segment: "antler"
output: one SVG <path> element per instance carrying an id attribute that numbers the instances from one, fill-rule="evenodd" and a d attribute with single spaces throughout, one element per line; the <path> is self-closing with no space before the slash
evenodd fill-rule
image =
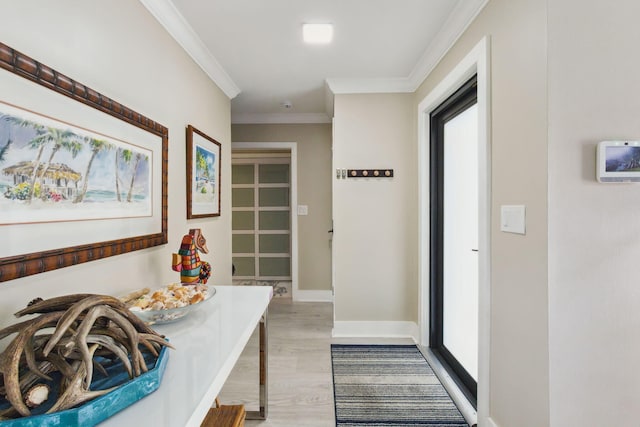
<path id="1" fill-rule="evenodd" d="M 24 403 L 21 395 L 19 383 L 19 363 L 25 347 L 36 332 L 42 328 L 53 326 L 62 316 L 65 312 L 54 312 L 44 314 L 27 322 L 27 325 L 23 328 L 0 356 L 0 371 L 3 375 L 5 387 L 6 397 L 11 404 L 22 416 L 30 416 L 30 411 Z"/>
<path id="2" fill-rule="evenodd" d="M 79 361 L 77 371 L 73 377 L 67 382 L 65 390 L 60 396 L 56 402 L 46 413 L 50 413 L 70 408 L 87 401 L 105 394 L 117 388 L 116 386 L 105 390 L 91 391 L 89 389 L 85 384 L 84 378 L 87 373 L 87 368 L 93 364 L 90 361 L 88 365 L 83 361 Z M 91 357 L 98 347 L 98 344 L 93 344 L 89 350 Z"/>
<path id="3" fill-rule="evenodd" d="M 0 394 L 4 394 L 11 407 L 0 412 L 0 420 L 17 415 L 28 416 L 32 413 L 22 397 L 26 390 L 41 386 L 37 381 L 46 380 L 51 381 L 51 373 L 57 371 L 63 376 L 60 396 L 48 413 L 67 409 L 106 393 L 113 389 L 92 391 L 90 387 L 95 367 L 106 374 L 104 367 L 94 357 L 96 353 L 108 359 L 120 361 L 130 377 L 135 377 L 148 370 L 141 349 L 146 350 L 156 357 L 161 346 L 173 347 L 162 337 L 127 309 L 126 305 L 117 298 L 104 295 L 88 294 L 77 294 L 36 301 L 14 314 L 18 317 L 30 314 L 40 314 L 37 317 L 0 329 L 0 339 L 16 334 L 0 357 Z M 28 402 L 36 405 L 40 403 L 41 397 Z M 56 327 L 52 332 L 38 333 Z"/>
<path id="4" fill-rule="evenodd" d="M 73 294 L 63 296 L 55 297 L 45 300 L 37 299 L 29 303 L 27 307 L 15 313 L 14 316 L 19 317 L 26 315 L 39 313 L 39 314 L 57 311 L 63 311 L 68 309 L 72 304 L 95 294 Z"/>
<path id="5" fill-rule="evenodd" d="M 91 361 L 93 354 L 90 353 L 87 342 L 87 337 L 97 319 L 102 316 L 106 317 L 118 325 L 125 333 L 129 342 L 129 346 L 132 356 L 133 368 L 134 376 L 139 376 L 141 369 L 146 371 L 147 367 L 138 348 L 139 340 L 138 333 L 132 325 L 126 321 L 126 319 L 108 306 L 104 305 L 98 305 L 90 309 L 77 331 L 64 346 L 64 352 L 68 355 L 72 349 L 78 349 L 82 356 L 86 371 L 85 384 L 87 389 L 92 381 L 93 369 Z M 57 330 L 44 348 L 45 355 L 52 342 L 58 331 Z"/>

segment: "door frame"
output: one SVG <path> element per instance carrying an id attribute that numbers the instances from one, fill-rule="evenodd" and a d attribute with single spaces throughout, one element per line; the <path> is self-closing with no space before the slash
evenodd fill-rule
<path id="1" fill-rule="evenodd" d="M 295 302 L 299 293 L 298 284 L 298 230 L 297 207 L 297 142 L 235 142 L 231 144 L 232 146 L 232 151 L 241 151 L 262 150 L 266 151 L 289 150 L 291 158 L 290 161 L 290 203 L 291 207 L 290 211 L 291 231 L 291 267 L 292 289 L 292 298 Z"/>
<path id="2" fill-rule="evenodd" d="M 444 248 L 446 240 L 444 218 L 446 207 L 446 201 L 449 197 L 445 192 L 446 173 L 445 168 L 445 147 L 447 143 L 445 139 L 445 125 L 472 107 L 477 107 L 477 74 L 457 89 L 455 93 L 430 113 L 430 170 L 431 184 L 430 195 L 431 199 L 430 214 L 431 219 L 430 238 L 431 249 L 430 272 L 430 320 L 429 347 L 440 358 L 444 365 L 448 365 L 452 378 L 461 382 L 461 387 L 473 405 L 477 406 L 477 382 L 444 343 L 444 317 L 445 259 Z M 476 157 L 474 164 L 479 165 L 480 158 Z M 478 188 L 480 183 L 476 182 L 474 187 Z M 477 145 L 477 137 L 473 142 Z M 475 221 L 479 224 L 479 216 Z M 474 246 L 467 247 L 467 251 Z"/>
<path id="3" fill-rule="evenodd" d="M 491 268 L 491 162 L 490 139 L 491 134 L 490 63 L 490 40 L 485 36 L 424 99 L 419 103 L 418 110 L 419 199 L 419 335 L 420 346 L 429 347 L 430 312 L 430 249 L 431 245 L 430 230 L 430 155 L 430 113 L 434 110 L 475 74 L 477 75 L 479 161 L 479 246 L 478 343 L 478 384 L 477 417 L 481 426 L 490 421 L 490 358 Z M 454 399 L 462 405 L 468 405 L 464 398 L 453 381 L 443 381 Z"/>

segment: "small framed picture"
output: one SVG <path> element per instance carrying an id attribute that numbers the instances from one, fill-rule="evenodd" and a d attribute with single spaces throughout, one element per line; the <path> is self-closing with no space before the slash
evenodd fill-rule
<path id="1" fill-rule="evenodd" d="M 220 216 L 220 181 L 221 177 L 220 166 L 221 144 L 189 124 L 186 135 L 187 173 L 187 219 L 210 217 Z"/>

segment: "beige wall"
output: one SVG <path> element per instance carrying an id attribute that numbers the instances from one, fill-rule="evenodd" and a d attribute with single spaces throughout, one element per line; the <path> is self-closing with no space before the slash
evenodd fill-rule
<path id="1" fill-rule="evenodd" d="M 232 125 L 232 141 L 237 142 L 297 142 L 298 205 L 308 205 L 308 216 L 298 216 L 298 240 L 299 290 L 331 290 L 331 249 L 328 231 L 331 227 L 331 208 L 332 204 L 331 193 L 331 141 L 332 129 L 330 124 L 289 124 L 241 125 Z"/>
<path id="2" fill-rule="evenodd" d="M 193 62 L 139 2 L 130 0 L 100 1 L 61 0 L 54 2 L 24 0 L 3 6 L 0 40 L 12 47 L 44 63 L 168 127 L 169 131 L 168 239 L 169 244 L 11 281 L 0 283 L 0 326 L 15 322 L 11 314 L 34 298 L 81 292 L 109 293 L 116 295 L 144 286 L 159 286 L 179 279 L 170 267 L 171 253 L 177 251 L 182 237 L 191 228 L 200 227 L 208 240 L 209 254 L 202 257 L 213 264 L 213 284 L 231 283 L 230 152 L 230 101 Z M 186 221 L 185 126 L 191 124 L 222 143 L 222 216 L 212 219 Z M 0 226 L 0 243 L 9 244 L 5 232 Z M 47 111 L 51 115 L 56 116 L 56 111 Z M 0 78 L 7 72 L 0 70 Z"/>
<path id="3" fill-rule="evenodd" d="M 491 98 L 491 210 L 491 258 L 490 416 L 497 426 L 539 427 L 549 425 L 547 246 L 547 155 L 546 2 L 535 0 L 492 0 L 417 91 L 415 99 L 416 106 L 484 36 L 490 36 Z M 499 207 L 506 204 L 526 204 L 527 232 L 525 236 L 499 232 Z"/>
<path id="4" fill-rule="evenodd" d="M 550 155 L 549 178 L 549 253 L 551 412 L 552 426 L 639 426 L 637 411 L 640 401 L 640 285 L 636 273 L 640 256 L 640 187 L 636 184 L 598 184 L 595 177 L 596 144 L 601 140 L 614 139 L 638 140 L 640 136 L 640 58 L 638 54 L 640 3 L 635 0 L 619 0 L 612 4 L 571 0 L 549 1 L 549 139 Z"/>
<path id="5" fill-rule="evenodd" d="M 359 169 L 378 168 L 394 168 L 394 179 L 334 179 L 334 198 L 335 321 L 417 321 L 417 166 L 414 124 L 415 116 L 411 94 L 384 94 L 379 95 L 336 95 L 334 126 L 334 167 Z"/>

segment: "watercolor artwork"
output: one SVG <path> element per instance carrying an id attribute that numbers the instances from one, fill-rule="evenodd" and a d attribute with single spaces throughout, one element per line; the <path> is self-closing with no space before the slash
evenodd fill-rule
<path id="1" fill-rule="evenodd" d="M 11 224 L 141 217 L 152 216 L 152 152 L 148 149 L 0 102 L 0 225 Z"/>
<path id="2" fill-rule="evenodd" d="M 221 144 L 189 124 L 187 128 L 187 169 L 188 173 L 187 200 L 187 219 L 198 218 L 220 216 L 220 166 Z"/>
<path id="3" fill-rule="evenodd" d="M 196 145 L 195 178 L 195 183 L 193 195 L 193 200 L 194 204 L 213 204 L 216 200 L 216 153 L 212 152 L 201 146 Z"/>

